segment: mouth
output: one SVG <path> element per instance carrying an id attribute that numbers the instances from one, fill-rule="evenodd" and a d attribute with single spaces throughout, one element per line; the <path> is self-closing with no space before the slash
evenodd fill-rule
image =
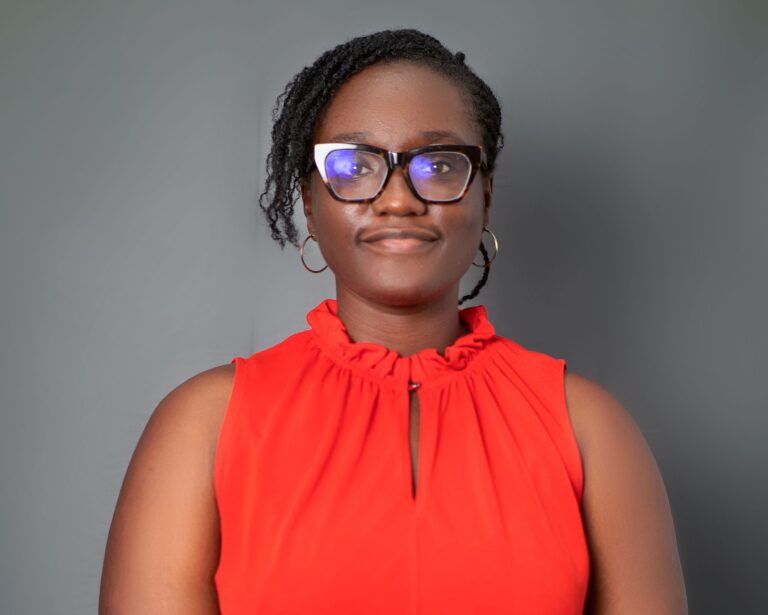
<path id="1" fill-rule="evenodd" d="M 436 240 L 426 240 L 412 237 L 394 238 L 395 237 L 363 242 L 362 244 L 375 251 L 391 253 L 415 253 L 427 251 L 433 247 L 437 242 Z"/>
<path id="2" fill-rule="evenodd" d="M 361 243 L 374 251 L 390 253 L 418 253 L 427 251 L 435 245 L 439 238 L 435 233 L 426 229 L 394 229 L 390 228 L 363 234 Z"/>

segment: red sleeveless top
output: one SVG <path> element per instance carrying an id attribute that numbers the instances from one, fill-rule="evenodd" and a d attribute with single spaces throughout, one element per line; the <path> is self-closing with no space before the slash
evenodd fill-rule
<path id="1" fill-rule="evenodd" d="M 580 456 L 569 420 L 564 394 L 564 360 L 526 349 L 509 339 L 496 335 L 482 304 L 458 311 L 469 331 L 440 354 L 432 347 L 406 357 L 375 343 L 351 341 L 337 313 L 336 300 L 326 299 L 306 315 L 310 328 L 247 358 L 235 357 L 234 385 L 218 438 L 214 475 L 221 530 L 221 552 L 215 580 L 222 615 L 321 615 L 582 614 L 587 590 L 589 559 L 580 510 L 583 479 Z M 416 495 L 412 495 L 409 431 L 409 391 L 415 387 L 420 398 L 420 421 Z"/>

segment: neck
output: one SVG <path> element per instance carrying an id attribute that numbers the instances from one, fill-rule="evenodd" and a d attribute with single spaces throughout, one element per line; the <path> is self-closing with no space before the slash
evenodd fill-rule
<path id="1" fill-rule="evenodd" d="M 457 298 L 458 288 L 433 301 L 417 305 L 397 306 L 382 304 L 363 297 L 350 290 L 337 287 L 337 298 L 338 316 L 344 324 L 350 339 L 354 342 L 370 342 L 382 345 L 396 352 L 401 356 L 408 356 L 426 348 L 436 348 L 441 355 L 445 348 L 469 332 L 458 316 Z"/>

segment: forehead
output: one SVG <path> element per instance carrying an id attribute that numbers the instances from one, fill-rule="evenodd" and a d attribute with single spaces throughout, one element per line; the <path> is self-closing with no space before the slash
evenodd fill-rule
<path id="1" fill-rule="evenodd" d="M 394 150 L 402 150 L 433 142 L 448 142 L 474 144 L 481 143 L 479 132 L 473 119 L 467 97 L 459 86 L 449 78 L 429 68 L 409 62 L 398 61 L 373 65 L 352 76 L 337 91 L 315 129 L 315 142 L 342 141 L 360 141 Z"/>

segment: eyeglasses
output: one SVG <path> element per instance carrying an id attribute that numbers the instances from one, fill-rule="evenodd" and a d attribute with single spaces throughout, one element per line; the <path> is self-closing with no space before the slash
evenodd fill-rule
<path id="1" fill-rule="evenodd" d="M 462 200 L 479 167 L 487 168 L 486 156 L 482 147 L 477 145 L 460 145 L 438 144 L 421 147 L 402 152 L 394 152 L 366 144 L 344 143 L 322 143 L 314 145 L 314 162 L 328 191 L 335 199 L 346 202 L 369 203 L 375 200 L 383 191 L 395 167 L 402 166 L 406 182 L 413 194 L 421 201 L 427 203 L 450 203 Z"/>

